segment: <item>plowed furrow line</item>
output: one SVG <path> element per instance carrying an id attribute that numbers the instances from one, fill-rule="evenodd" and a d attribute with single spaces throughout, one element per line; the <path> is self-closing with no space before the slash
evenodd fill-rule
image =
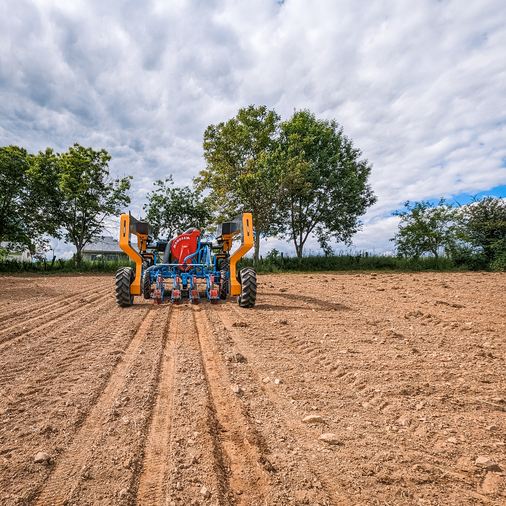
<path id="1" fill-rule="evenodd" d="M 216 313 L 228 332 L 238 350 L 251 358 L 247 361 L 255 375 L 260 386 L 259 390 L 263 394 L 266 404 L 271 406 L 270 412 L 277 412 L 278 417 L 282 420 L 287 432 L 297 436 L 296 443 L 301 446 L 306 454 L 314 456 L 315 443 L 313 434 L 308 431 L 308 427 L 300 421 L 300 417 L 288 400 L 277 393 L 271 385 L 261 384 L 261 379 L 268 376 L 267 365 L 260 365 L 255 357 L 258 357 L 259 350 L 251 347 L 244 336 L 242 331 L 233 327 L 233 322 L 229 316 L 231 305 L 217 309 Z M 335 476 L 327 473 L 326 464 L 316 466 L 311 463 L 309 457 L 304 458 L 298 457 L 301 466 L 305 465 L 323 484 L 328 497 L 332 504 L 336 504 L 336 497 L 343 499 L 347 496 L 344 490 L 336 486 Z M 241 312 L 234 307 L 232 311 L 241 317 Z"/>
<path id="2" fill-rule="evenodd" d="M 221 429 L 220 441 L 226 452 L 230 466 L 229 486 L 231 490 L 240 490 L 244 493 L 237 498 L 237 505 L 262 504 L 265 500 L 270 499 L 270 480 L 262 465 L 265 460 L 256 435 L 256 430 L 243 412 L 240 402 L 232 390 L 226 365 L 216 349 L 210 329 L 209 319 L 204 309 L 194 309 L 195 321 L 210 393 L 214 403 L 218 423 Z"/>
<path id="3" fill-rule="evenodd" d="M 29 330 L 19 329 L 10 334 L 0 335 L 0 351 L 7 346 L 9 346 L 29 336 L 37 334 L 46 329 L 56 325 L 62 320 L 71 317 L 73 322 L 82 319 L 83 313 L 87 317 L 90 310 L 89 306 L 92 302 L 96 302 L 101 299 L 105 299 L 105 302 L 94 308 L 95 309 L 101 308 L 107 305 L 112 306 L 114 302 L 108 295 L 101 295 L 89 301 L 85 304 L 81 304 L 77 307 L 57 316 L 52 319 L 48 315 L 46 318 L 47 321 Z"/>
<path id="4" fill-rule="evenodd" d="M 121 313 L 116 313 L 111 317 L 111 303 L 107 302 L 96 307 L 92 307 L 87 314 L 87 321 L 72 319 L 58 327 L 56 331 L 44 332 L 39 335 L 34 334 L 32 338 L 17 345 L 13 342 L 5 343 L 4 349 L 1 355 L 5 365 L 0 371 L 0 385 L 9 385 L 13 387 L 17 379 L 24 376 L 31 369 L 31 379 L 39 384 L 50 383 L 48 371 L 55 372 L 62 366 L 62 370 L 68 369 L 72 370 L 80 357 L 87 357 L 91 349 L 95 352 L 101 348 L 104 341 L 110 343 L 115 341 L 115 336 L 109 332 L 97 333 L 89 329 L 97 323 L 103 325 L 110 324 L 113 328 L 121 322 Z M 79 332 L 75 331 L 76 326 L 80 327 Z"/>
<path id="5" fill-rule="evenodd" d="M 91 292 L 97 292 L 104 293 L 105 287 L 93 286 L 80 292 L 69 295 L 61 295 L 57 297 L 42 297 L 36 302 L 31 304 L 17 303 L 12 305 L 4 311 L 0 312 L 0 324 L 4 327 L 4 323 L 15 318 L 25 317 L 28 315 L 38 311 L 42 311 L 46 312 L 65 302 L 67 303 L 80 298 Z M 106 288 L 109 290 L 112 288 Z"/>
<path id="6" fill-rule="evenodd" d="M 99 291 L 95 291 L 97 294 L 86 298 L 80 298 L 66 304 L 62 307 L 57 307 L 51 310 L 50 308 L 42 308 L 44 309 L 42 314 L 36 316 L 30 317 L 33 311 L 27 313 L 23 312 L 21 316 L 16 317 L 19 322 L 13 325 L 10 321 L 4 322 L 0 325 L 0 336 L 17 328 L 21 328 L 38 324 L 39 320 L 43 322 L 56 318 L 63 314 L 67 314 L 74 309 L 93 302 L 97 300 L 107 293 L 111 293 L 109 289 L 104 289 Z"/>
<path id="7" fill-rule="evenodd" d="M 126 379 L 126 374 L 139 353 L 140 346 L 149 330 L 157 313 L 153 310 L 148 310 L 138 330 L 129 345 L 122 360 L 116 367 L 107 385 L 71 445 L 62 457 L 57 461 L 56 466 L 39 495 L 35 504 L 42 506 L 53 505 L 58 506 L 67 504 L 67 498 L 72 496 L 72 492 L 79 484 L 83 462 L 88 461 L 87 456 L 100 434 L 102 427 L 110 414 L 112 404 Z"/>
<path id="8" fill-rule="evenodd" d="M 171 415 L 174 391 L 174 377 L 176 342 L 178 337 L 180 320 L 180 311 L 176 309 L 173 313 L 170 323 L 167 342 L 163 351 L 157 398 L 154 407 L 150 429 L 145 448 L 145 455 L 137 493 L 137 504 L 145 506 L 166 504 L 162 501 L 165 496 L 163 488 L 164 479 L 167 468 L 170 464 L 168 460 L 168 451 L 170 443 Z"/>

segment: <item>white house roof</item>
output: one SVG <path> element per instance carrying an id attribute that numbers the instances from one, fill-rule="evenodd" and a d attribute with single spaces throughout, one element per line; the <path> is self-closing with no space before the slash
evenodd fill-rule
<path id="1" fill-rule="evenodd" d="M 98 239 L 88 244 L 83 248 L 82 252 L 85 253 L 96 252 L 119 253 L 123 253 L 123 250 L 121 249 L 117 240 L 110 236 L 107 236 L 101 239 Z"/>
<path id="2" fill-rule="evenodd" d="M 28 251 L 28 249 L 26 246 L 16 243 L 5 242 L 1 242 L 0 245 L 1 247 L 5 248 L 9 248 L 9 245 L 11 245 L 13 251 L 17 251 L 21 252 L 24 251 Z"/>

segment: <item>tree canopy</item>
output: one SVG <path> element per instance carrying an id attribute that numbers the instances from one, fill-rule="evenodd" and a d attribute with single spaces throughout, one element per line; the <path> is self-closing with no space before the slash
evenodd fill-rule
<path id="1" fill-rule="evenodd" d="M 128 194 L 131 176 L 112 180 L 109 173 L 108 164 L 110 157 L 104 149 L 96 151 L 91 148 L 85 148 L 76 143 L 66 153 L 58 154 L 49 149 L 31 158 L 30 174 L 34 185 L 45 196 L 38 203 L 45 218 L 47 226 L 55 237 L 64 237 L 65 241 L 76 246 L 76 259 L 80 263 L 82 249 L 95 238 L 100 237 L 103 232 L 108 218 L 118 215 L 130 201 Z"/>
<path id="2" fill-rule="evenodd" d="M 11 146 L 0 148 L 0 242 L 5 241 L 31 246 L 30 232 L 29 228 L 32 221 L 31 213 L 31 209 L 28 203 L 28 173 L 27 154 L 26 149 L 11 145 Z"/>
<path id="3" fill-rule="evenodd" d="M 367 160 L 361 159 L 362 153 L 344 133 L 342 128 L 333 120 L 318 120 L 309 110 L 294 112 L 292 118 L 280 124 L 280 134 L 276 149 L 269 157 L 268 164 L 277 175 L 281 192 L 278 202 L 279 221 L 276 225 L 276 234 L 293 240 L 298 258 L 302 257 L 304 245 L 311 234 L 315 235 L 321 247 L 328 252 L 331 239 L 349 244 L 353 235 L 362 227 L 359 219 L 377 199 L 367 181 L 371 171 L 371 166 Z"/>
<path id="4" fill-rule="evenodd" d="M 452 205 L 447 203 L 442 197 L 437 204 L 426 201 L 416 202 L 412 204 L 408 201 L 404 202 L 405 211 L 397 211 L 391 214 L 400 217 L 399 229 L 396 235 L 390 240 L 395 242 L 398 253 L 403 256 L 417 258 L 427 253 L 431 253 L 437 258 L 443 250 L 449 251 L 455 248 L 458 240 L 457 233 L 457 216 Z"/>
<path id="5" fill-rule="evenodd" d="M 489 196 L 480 200 L 475 197 L 471 203 L 462 207 L 461 218 L 461 237 L 476 247 L 481 248 L 489 261 L 500 255 L 506 254 L 506 200 L 501 198 L 496 198 Z"/>
<path id="6" fill-rule="evenodd" d="M 146 220 L 152 225 L 154 234 L 158 239 L 161 235 L 170 238 L 177 234 L 183 233 L 187 228 L 194 227 L 204 231 L 207 228 L 211 219 L 211 213 L 209 204 L 202 196 L 201 192 L 193 190 L 187 186 L 180 188 L 175 186 L 171 174 L 165 181 L 157 180 L 154 184 L 157 188 L 151 193 L 147 195 L 148 203 L 143 207 L 146 212 Z"/>
<path id="7" fill-rule="evenodd" d="M 277 181 L 269 170 L 269 166 L 264 163 L 265 157 L 274 149 L 280 118 L 276 112 L 264 106 L 256 107 L 252 105 L 239 110 L 237 116 L 226 122 L 208 126 L 204 134 L 203 148 L 206 167 L 195 180 L 195 187 L 200 191 L 211 189 L 211 201 L 212 209 L 215 213 L 215 222 L 220 222 L 232 219 L 243 212 L 251 212 L 255 234 L 255 260 L 259 255 L 260 238 L 269 236 L 273 231 L 273 224 L 277 215 L 276 203 L 279 186 Z"/>

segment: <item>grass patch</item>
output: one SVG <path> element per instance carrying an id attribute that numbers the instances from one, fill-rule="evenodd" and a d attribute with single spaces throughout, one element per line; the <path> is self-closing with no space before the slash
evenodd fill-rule
<path id="1" fill-rule="evenodd" d="M 83 261 L 80 265 L 74 260 L 60 260 L 53 262 L 22 262 L 14 260 L 9 260 L 0 262 L 0 272 L 7 273 L 31 273 L 48 274 L 71 273 L 115 273 L 121 267 L 130 267 L 135 268 L 135 263 L 130 261 L 110 262 L 91 261 L 87 262 Z"/>
<path id="2" fill-rule="evenodd" d="M 470 266 L 463 264 L 458 265 L 451 257 L 426 257 L 415 259 L 408 259 L 396 257 L 337 254 L 328 256 L 318 255 L 305 256 L 300 260 L 294 257 L 269 256 L 258 261 L 255 267 L 256 272 L 261 273 L 292 272 L 373 271 L 402 271 L 409 272 L 432 271 L 459 271 L 476 270 Z M 253 258 L 242 258 L 237 267 L 253 267 Z"/>

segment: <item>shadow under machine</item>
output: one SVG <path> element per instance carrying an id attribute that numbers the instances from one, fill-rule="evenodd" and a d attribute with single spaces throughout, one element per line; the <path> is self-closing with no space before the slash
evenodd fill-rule
<path id="1" fill-rule="evenodd" d="M 197 304 L 202 296 L 212 303 L 217 303 L 220 299 L 224 300 L 231 296 L 236 296 L 240 307 L 251 308 L 255 305 L 257 288 L 256 274 L 253 268 L 247 267 L 237 272 L 236 263 L 253 247 L 253 236 L 252 217 L 250 213 L 246 213 L 229 222 L 218 225 L 214 240 L 203 240 L 200 231 L 193 227 L 174 238 L 153 242 L 151 227 L 148 223 L 137 220 L 129 214 L 121 215 L 120 247 L 136 264 L 135 270 L 129 266 L 118 269 L 116 276 L 116 301 L 120 307 L 132 306 L 135 296 L 142 296 L 146 299 L 152 299 L 158 304 L 167 299 L 177 304 L 184 299 Z M 240 246 L 232 253 L 232 244 L 235 239 L 240 239 Z M 137 248 L 132 247 L 131 236 L 137 236 Z"/>

